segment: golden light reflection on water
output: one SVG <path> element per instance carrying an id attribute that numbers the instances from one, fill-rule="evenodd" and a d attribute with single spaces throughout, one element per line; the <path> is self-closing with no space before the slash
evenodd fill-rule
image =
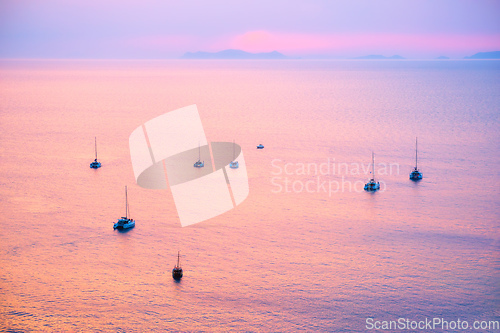
<path id="1" fill-rule="evenodd" d="M 490 172 L 499 159 L 483 147 L 498 139 L 487 110 L 500 105 L 489 88 L 498 84 L 493 63 L 492 74 L 481 67 L 464 70 L 409 63 L 391 69 L 382 64 L 323 62 L 167 62 L 148 63 L 106 62 L 3 62 L 0 84 L 1 121 L 0 206 L 1 217 L 0 326 L 5 329 L 67 331 L 142 331 L 146 330 L 219 331 L 363 330 L 366 316 L 392 319 L 396 316 L 442 316 L 492 319 L 498 312 L 498 222 L 498 189 L 490 184 L 499 179 Z M 196 102 L 209 141 L 237 141 L 243 148 L 248 167 L 250 195 L 239 207 L 217 218 L 181 229 L 170 190 L 146 190 L 135 185 L 128 149 L 128 136 L 139 124 L 160 114 Z M 372 150 L 378 163 L 399 163 L 400 173 L 376 176 L 388 186 L 384 192 L 340 191 L 330 194 L 321 190 L 278 192 L 272 182 L 276 170 L 271 163 L 325 163 L 329 158 L 339 162 L 369 165 Z M 123 186 L 128 184 L 131 213 L 138 226 L 127 232 L 113 231 L 112 225 L 124 210 Z M 413 162 L 414 136 L 421 142 L 421 167 L 425 179 L 418 184 L 407 180 Z M 170 273 L 180 249 L 185 277 L 177 284 Z M 98 138 L 99 158 L 104 166 L 98 170 L 90 169 L 94 135 Z M 472 85 L 482 82 L 489 86 L 481 91 L 449 81 L 468 74 Z M 281 176 L 302 185 L 319 175 L 293 173 Z M 345 174 L 345 181 L 366 183 L 371 174 Z M 342 175 L 326 174 L 321 180 L 342 182 Z M 477 114 L 472 117 L 463 105 L 474 105 Z M 267 147 L 263 150 L 254 149 L 259 142 Z M 489 100 L 491 104 L 477 104 L 476 100 Z M 458 190 L 456 173 L 462 175 Z"/>

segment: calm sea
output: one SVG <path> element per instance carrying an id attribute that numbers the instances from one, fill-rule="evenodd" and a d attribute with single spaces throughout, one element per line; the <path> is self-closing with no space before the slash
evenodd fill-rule
<path id="1" fill-rule="evenodd" d="M 500 153 L 500 61 L 488 61 L 20 61 L 0 61 L 0 332 L 64 331 L 69 332 L 221 331 L 278 332 L 302 331 L 357 332 L 370 328 L 367 322 L 433 320 L 478 322 L 500 321 Z M 129 135 L 137 127 L 160 114 L 196 103 L 209 141 L 236 141 L 244 151 L 251 193 L 243 203 L 231 211 L 207 221 L 181 229 L 171 190 L 146 190 L 135 184 L 128 144 Z M 125 233 L 112 230 L 113 223 L 124 214 L 124 185 L 128 186 L 130 213 L 137 220 L 135 229 Z M 370 179 L 372 151 L 375 155 L 375 177 L 383 186 L 378 193 L 363 192 L 362 185 Z M 416 136 L 418 140 L 418 166 L 425 178 L 416 184 L 407 178 L 414 165 Z M 170 275 L 179 249 L 185 277 L 177 284 Z M 103 168 L 94 171 L 88 167 L 94 157 L 94 136 Z M 254 149 L 259 142 L 266 146 L 263 150 Z"/>

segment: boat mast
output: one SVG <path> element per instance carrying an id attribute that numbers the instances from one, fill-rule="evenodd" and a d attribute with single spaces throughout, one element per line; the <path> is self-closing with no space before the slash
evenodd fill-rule
<path id="1" fill-rule="evenodd" d="M 418 138 L 417 136 L 416 138 L 416 163 L 415 170 L 419 169 L 418 168 L 417 161 L 417 153 L 418 155 L 417 151 L 419 150 L 417 150 L 418 144 L 418 140 L 417 142 Z"/>
<path id="2" fill-rule="evenodd" d="M 201 150 L 200 141 L 199 144 L 199 161 L 201 161 Z"/>
<path id="3" fill-rule="evenodd" d="M 125 186 L 126 202 L 126 220 L 128 217 L 128 203 L 127 190 L 127 186 Z"/>
<path id="4" fill-rule="evenodd" d="M 375 179 L 374 164 L 374 153 L 372 150 L 372 163 L 373 177 L 372 177 L 374 181 Z"/>
<path id="5" fill-rule="evenodd" d="M 178 251 L 178 258 L 177 267 L 180 267 L 180 251 Z"/>
<path id="6" fill-rule="evenodd" d="M 233 162 L 235 159 L 235 142 L 233 139 Z"/>
<path id="7" fill-rule="evenodd" d="M 96 137 L 95 138 L 95 159 L 97 162 L 97 150 Z"/>

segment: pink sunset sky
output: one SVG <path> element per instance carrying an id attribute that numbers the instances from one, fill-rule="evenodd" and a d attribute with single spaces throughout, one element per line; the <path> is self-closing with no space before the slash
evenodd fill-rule
<path id="1" fill-rule="evenodd" d="M 375 54 L 390 56 L 397 54 L 409 58 L 434 58 L 442 55 L 454 58 L 461 58 L 480 52 L 500 50 L 500 1 L 484 0 L 268 0 L 245 1 L 223 0 L 198 1 L 143 0 L 139 1 L 115 0 L 100 1 L 94 0 L 0 0 L 0 58 L 116 58 L 145 59 L 180 58 L 185 52 L 208 51 L 213 52 L 228 49 L 239 49 L 250 52 L 267 52 L 275 50 L 292 57 L 317 58 L 347 58 Z"/>

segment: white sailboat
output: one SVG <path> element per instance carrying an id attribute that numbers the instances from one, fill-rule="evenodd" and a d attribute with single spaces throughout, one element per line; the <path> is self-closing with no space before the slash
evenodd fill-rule
<path id="1" fill-rule="evenodd" d="M 239 162 L 235 160 L 235 143 L 233 140 L 233 159 L 230 163 L 230 168 L 235 169 L 237 169 L 239 166 Z"/>
<path id="2" fill-rule="evenodd" d="M 201 158 L 201 148 L 199 144 L 199 158 L 197 162 L 195 162 L 193 166 L 197 168 L 205 167 L 204 166 L 204 160 L 202 163 Z"/>
<path id="3" fill-rule="evenodd" d="M 120 230 L 133 228 L 135 225 L 135 220 L 130 218 L 129 217 L 129 207 L 128 203 L 127 186 L 125 186 L 126 207 L 126 212 L 125 217 L 121 217 L 114 225 L 113 228 L 116 229 L 122 229 Z"/>
<path id="4" fill-rule="evenodd" d="M 420 180 L 423 178 L 423 174 L 418 170 L 418 144 L 417 139 L 419 138 L 416 138 L 416 156 L 415 167 L 413 171 L 411 172 L 409 176 L 410 180 L 414 180 L 415 181 Z"/>
<path id="5" fill-rule="evenodd" d="M 95 138 L 95 160 L 91 163 L 90 164 L 90 168 L 92 168 L 96 169 L 101 167 L 101 163 L 97 161 L 97 151 L 96 136 Z"/>
<path id="6" fill-rule="evenodd" d="M 374 166 L 374 154 L 372 151 L 372 168 L 373 172 L 372 177 L 369 182 L 365 184 L 364 189 L 366 191 L 376 191 L 380 189 L 380 185 L 379 182 L 375 182 L 374 175 L 375 175 Z"/>

